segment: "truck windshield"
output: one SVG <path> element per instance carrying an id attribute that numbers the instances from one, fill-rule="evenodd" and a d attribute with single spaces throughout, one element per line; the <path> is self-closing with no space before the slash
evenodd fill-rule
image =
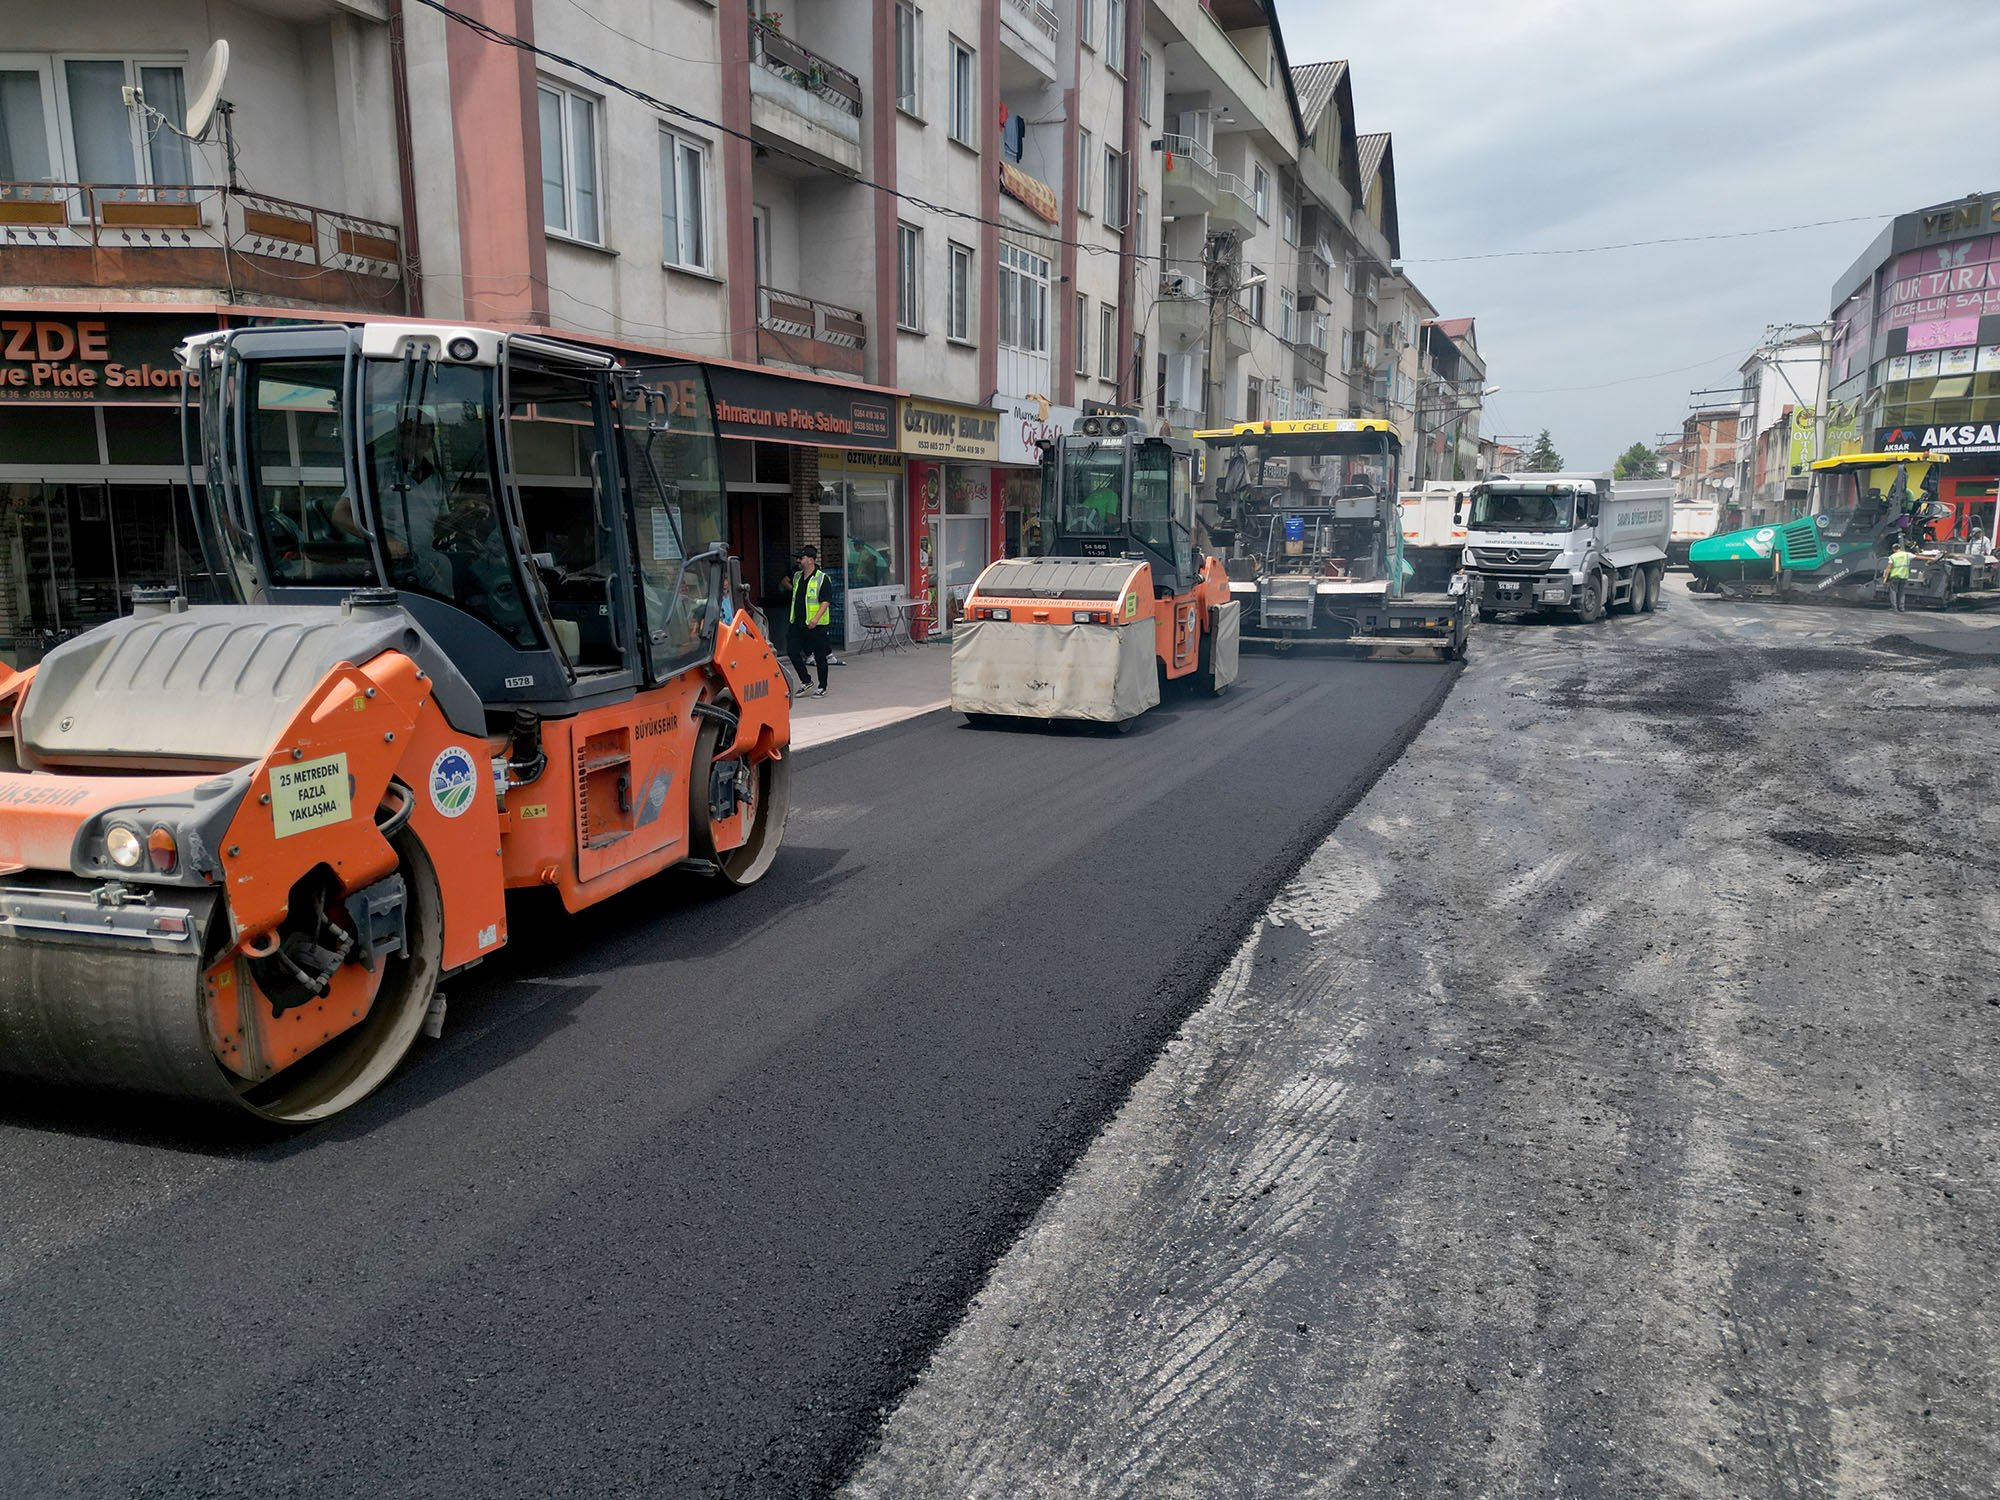
<path id="1" fill-rule="evenodd" d="M 1477 490 L 1473 502 L 1469 527 L 1474 530 L 1552 532 L 1568 531 L 1574 525 L 1575 490 L 1550 486 L 1489 485 Z"/>
<path id="2" fill-rule="evenodd" d="M 1062 526 L 1065 533 L 1089 535 L 1111 534 L 1119 529 L 1122 511 L 1121 496 L 1124 487 L 1127 445 L 1124 441 L 1115 439 L 1103 441 L 1073 440 L 1063 443 L 1061 460 L 1062 504 Z"/>

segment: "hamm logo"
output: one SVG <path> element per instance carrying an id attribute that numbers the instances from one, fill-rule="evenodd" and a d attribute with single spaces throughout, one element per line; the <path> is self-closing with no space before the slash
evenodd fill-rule
<path id="1" fill-rule="evenodd" d="M 478 774 L 476 763 L 467 751 L 457 746 L 450 746 L 441 752 L 433 763 L 430 779 L 430 796 L 436 810 L 445 818 L 456 818 L 468 810 L 477 792 Z"/>

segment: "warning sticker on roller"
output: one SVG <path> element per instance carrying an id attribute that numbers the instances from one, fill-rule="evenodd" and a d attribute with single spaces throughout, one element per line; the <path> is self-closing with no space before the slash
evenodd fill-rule
<path id="1" fill-rule="evenodd" d="M 281 838 L 351 819 L 351 799 L 347 756 L 343 753 L 314 760 L 274 767 L 271 772 L 271 804 L 275 835 Z"/>

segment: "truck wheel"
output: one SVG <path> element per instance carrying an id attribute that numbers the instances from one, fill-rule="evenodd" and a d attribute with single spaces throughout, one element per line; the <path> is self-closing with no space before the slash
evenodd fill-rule
<path id="1" fill-rule="evenodd" d="M 1645 592 L 1641 607 L 1641 613 L 1651 613 L 1656 608 L 1663 583 L 1664 566 L 1654 565 L 1640 570 L 1645 584 Z"/>
<path id="2" fill-rule="evenodd" d="M 1578 610 L 1578 619 L 1584 623 L 1595 623 L 1605 616 L 1607 591 L 1603 572 L 1593 571 L 1584 584 L 1582 603 Z"/>

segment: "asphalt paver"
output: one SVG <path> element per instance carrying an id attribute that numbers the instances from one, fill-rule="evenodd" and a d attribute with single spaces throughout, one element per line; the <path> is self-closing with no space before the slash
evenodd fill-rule
<path id="1" fill-rule="evenodd" d="M 1207 990 L 1273 894 L 1450 691 L 1456 668 L 1261 658 L 1221 701 L 1171 699 L 1123 737 L 1086 729 L 978 731 L 943 713 L 801 754 L 786 851 L 759 887 L 724 898 L 696 879 L 666 877 L 576 918 L 530 900 L 514 909 L 510 949 L 449 985 L 446 1027 L 382 1093 L 325 1127 L 276 1138 L 112 1099 L 18 1091 L 0 1102 L 0 1494 L 48 1496 L 816 1495 L 839 1483 L 1002 1253 Z"/>

